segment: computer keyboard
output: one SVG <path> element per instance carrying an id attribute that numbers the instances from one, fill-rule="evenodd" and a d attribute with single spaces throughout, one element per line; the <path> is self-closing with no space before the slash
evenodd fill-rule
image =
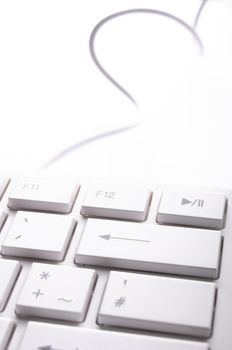
<path id="1" fill-rule="evenodd" d="M 213 350 L 232 350 L 232 248 L 231 191 L 135 183 L 125 183 L 107 180 L 94 180 L 75 177 L 53 176 L 42 173 L 0 177 L 0 225 L 1 229 L 0 238 L 1 249 L 0 264 L 0 350 L 6 350 Z"/>

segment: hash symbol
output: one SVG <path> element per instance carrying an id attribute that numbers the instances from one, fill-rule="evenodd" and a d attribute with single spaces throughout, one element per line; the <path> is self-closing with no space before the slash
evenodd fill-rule
<path id="1" fill-rule="evenodd" d="M 117 299 L 116 299 L 114 303 L 115 308 L 116 307 L 120 307 L 125 304 L 126 300 L 126 297 L 121 297 Z"/>

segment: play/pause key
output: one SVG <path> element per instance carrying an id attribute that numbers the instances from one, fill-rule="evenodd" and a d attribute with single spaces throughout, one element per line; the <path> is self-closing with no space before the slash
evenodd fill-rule
<path id="1" fill-rule="evenodd" d="M 226 204 L 227 200 L 225 194 L 220 193 L 193 191 L 166 189 L 162 195 L 158 211 L 157 218 L 158 223 L 163 224 L 183 225 L 200 227 L 212 229 L 222 229 L 224 225 L 226 210 Z"/>

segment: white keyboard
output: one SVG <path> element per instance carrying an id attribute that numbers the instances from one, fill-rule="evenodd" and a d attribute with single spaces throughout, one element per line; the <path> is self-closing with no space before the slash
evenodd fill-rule
<path id="1" fill-rule="evenodd" d="M 222 190 L 198 189 L 108 181 L 97 181 L 49 176 L 41 174 L 0 178 L 0 194 L 1 198 L 0 215 L 0 242 L 1 246 L 0 267 L 0 350 L 20 350 L 210 350 L 232 350 L 232 245 L 231 192 Z"/>

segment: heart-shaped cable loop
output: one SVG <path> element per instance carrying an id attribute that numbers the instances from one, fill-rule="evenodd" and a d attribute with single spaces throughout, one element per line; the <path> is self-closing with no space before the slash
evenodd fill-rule
<path id="1" fill-rule="evenodd" d="M 208 0 L 203 0 L 200 6 L 194 19 L 193 25 L 189 24 L 180 18 L 167 12 L 162 11 L 155 9 L 141 8 L 129 9 L 117 12 L 110 15 L 102 19 L 96 24 L 91 32 L 89 40 L 89 46 L 90 54 L 95 64 L 99 70 L 123 95 L 129 99 L 138 112 L 139 108 L 137 101 L 130 92 L 119 83 L 104 67 L 99 60 L 96 54 L 95 47 L 95 40 L 98 33 L 101 28 L 107 23 L 119 17 L 138 13 L 145 14 L 151 14 L 165 17 L 171 20 L 176 22 L 188 31 L 192 36 L 194 40 L 199 48 L 199 54 L 202 55 L 204 51 L 204 47 L 200 37 L 199 36 L 196 31 L 197 26 L 204 7 Z M 141 119 L 139 122 L 137 121 L 132 124 L 117 128 L 112 130 L 108 130 L 104 132 L 85 138 L 67 147 L 52 157 L 39 169 L 41 170 L 45 170 L 58 161 L 73 152 L 77 149 L 102 139 L 127 131 L 136 127 L 141 124 Z"/>
<path id="2" fill-rule="evenodd" d="M 204 50 L 203 44 L 200 38 L 195 29 L 197 25 L 200 15 L 207 0 L 205 0 L 202 4 L 200 8 L 194 21 L 194 25 L 192 26 L 187 23 L 183 20 L 178 17 L 166 12 L 154 9 L 143 8 L 131 9 L 120 11 L 112 14 L 104 18 L 97 23 L 93 29 L 90 36 L 89 42 L 89 46 L 90 54 L 95 64 L 102 74 L 123 94 L 131 101 L 136 108 L 139 108 L 138 103 L 131 93 L 116 80 L 104 67 L 101 63 L 96 54 L 95 45 L 95 41 L 98 33 L 103 26 L 107 23 L 117 18 L 124 16 L 136 14 L 150 14 L 164 17 L 176 22 L 188 31 L 192 36 L 194 40 L 199 48 L 200 55 L 202 55 Z"/>

